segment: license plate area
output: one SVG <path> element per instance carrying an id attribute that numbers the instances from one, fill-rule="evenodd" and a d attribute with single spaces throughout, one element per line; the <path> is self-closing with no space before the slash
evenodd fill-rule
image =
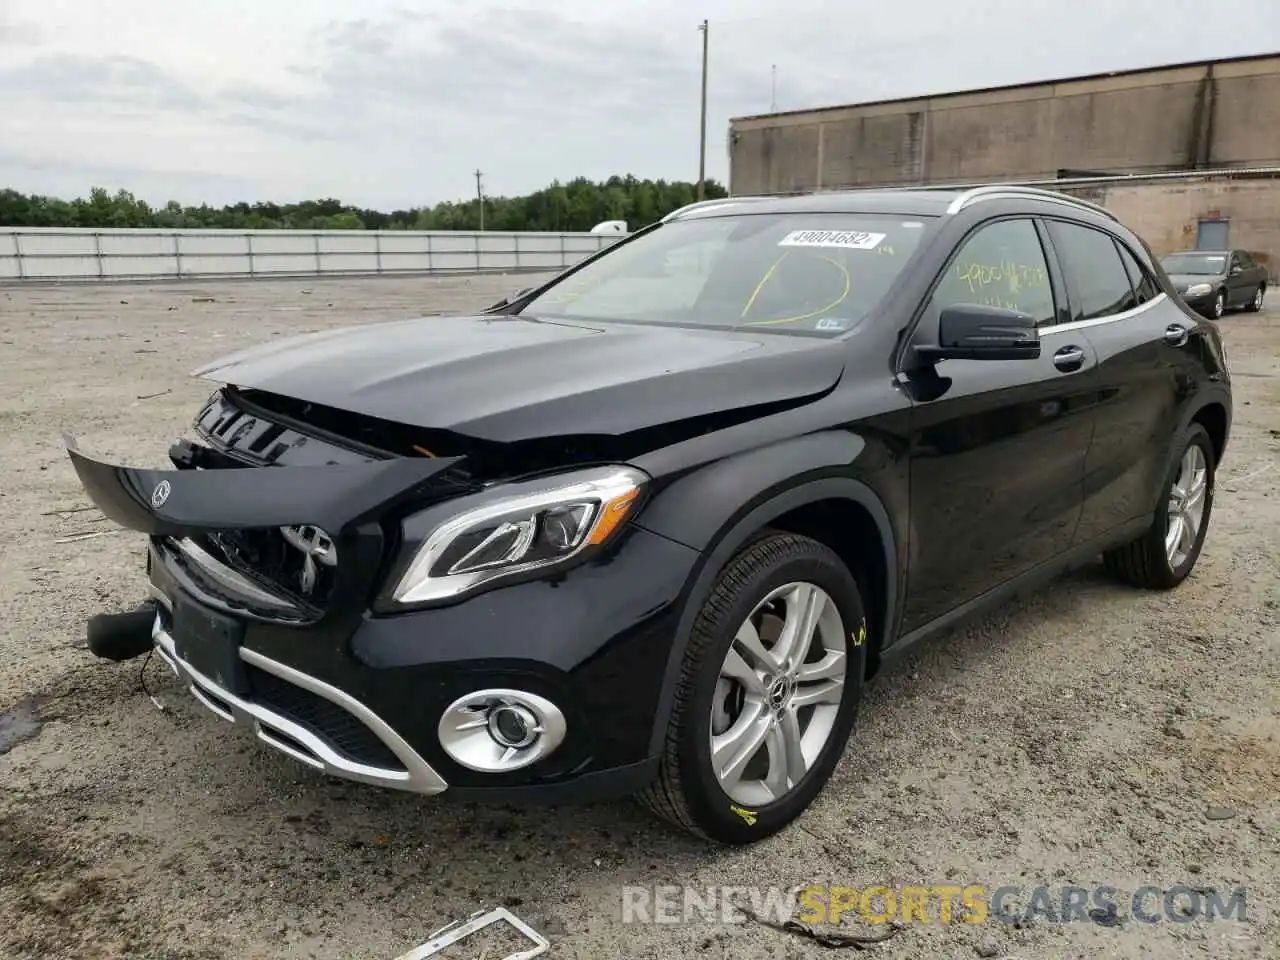
<path id="1" fill-rule="evenodd" d="M 179 595 L 174 602 L 171 631 L 177 655 L 202 675 L 226 691 L 238 697 L 245 697 L 248 692 L 248 680 L 239 652 L 244 634 L 244 625 L 233 618 L 197 604 Z"/>

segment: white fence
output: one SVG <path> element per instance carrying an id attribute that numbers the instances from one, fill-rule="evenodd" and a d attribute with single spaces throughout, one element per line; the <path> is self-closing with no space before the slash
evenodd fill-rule
<path id="1" fill-rule="evenodd" d="M 0 227 L 0 283 L 260 277 L 538 271 L 558 271 L 621 238 L 617 236 L 586 233 L 361 231 L 97 229 Z"/>

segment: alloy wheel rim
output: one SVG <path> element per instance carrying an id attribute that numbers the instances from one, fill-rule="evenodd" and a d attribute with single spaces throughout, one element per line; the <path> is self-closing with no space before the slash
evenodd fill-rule
<path id="1" fill-rule="evenodd" d="M 1208 477 L 1207 462 L 1199 445 L 1192 445 L 1185 452 L 1181 461 L 1178 476 L 1171 489 L 1168 506 L 1168 522 L 1165 540 L 1166 553 L 1171 569 L 1176 570 L 1185 563 L 1195 545 L 1204 517 L 1208 493 Z"/>
<path id="2" fill-rule="evenodd" d="M 1260 310 L 1263 304 L 1264 298 L 1264 290 L 1260 287 L 1256 292 L 1254 300 L 1254 304 L 1255 310 Z"/>
<path id="3" fill-rule="evenodd" d="M 723 791 L 738 804 L 757 806 L 775 802 L 790 793 L 809 771 L 831 737 L 844 691 L 849 653 L 845 629 L 837 605 L 825 591 L 810 582 L 792 582 L 770 592 L 740 626 L 720 668 L 711 714 L 710 753 L 713 771 Z"/>
<path id="4" fill-rule="evenodd" d="M 1218 294 L 1215 300 L 1214 309 L 1215 317 L 1220 317 L 1223 315 L 1225 307 L 1224 298 L 1222 294 Z"/>

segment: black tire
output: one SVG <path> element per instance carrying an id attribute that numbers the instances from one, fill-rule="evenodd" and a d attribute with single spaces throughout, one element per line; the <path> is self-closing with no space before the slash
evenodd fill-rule
<path id="1" fill-rule="evenodd" d="M 1216 295 L 1213 305 L 1210 309 L 1211 315 L 1213 319 L 1220 319 L 1225 315 L 1226 309 L 1226 296 L 1225 291 L 1219 290 Z"/>
<path id="2" fill-rule="evenodd" d="M 734 845 L 754 843 L 780 831 L 801 815 L 829 780 L 853 728 L 862 691 L 868 636 L 860 592 L 853 576 L 835 553 L 817 541 L 802 536 L 767 531 L 746 545 L 726 564 L 694 622 L 675 697 L 657 780 L 638 797 L 657 816 L 703 839 Z M 839 610 L 848 645 L 844 690 L 828 740 L 802 780 L 778 801 L 746 809 L 736 804 L 722 788 L 712 768 L 710 753 L 711 714 L 720 668 L 737 631 L 771 590 L 793 581 L 807 581 L 825 590 Z"/>
<path id="3" fill-rule="evenodd" d="M 1265 294 L 1265 284 L 1260 284 L 1255 293 L 1254 297 L 1244 309 L 1248 312 L 1259 312 L 1262 307 Z"/>
<path id="4" fill-rule="evenodd" d="M 1110 573 L 1130 585 L 1147 589 L 1170 589 L 1177 586 L 1188 576 L 1198 560 L 1211 519 L 1215 486 L 1215 462 L 1212 442 L 1204 427 L 1193 422 L 1176 440 L 1165 477 L 1153 524 L 1144 535 L 1125 545 L 1104 554 L 1104 564 Z M 1200 447 L 1206 463 L 1206 486 L 1204 511 L 1195 540 L 1185 559 L 1176 568 L 1172 566 L 1165 547 L 1165 538 L 1170 523 L 1169 506 L 1170 494 L 1186 451 L 1193 445 Z"/>

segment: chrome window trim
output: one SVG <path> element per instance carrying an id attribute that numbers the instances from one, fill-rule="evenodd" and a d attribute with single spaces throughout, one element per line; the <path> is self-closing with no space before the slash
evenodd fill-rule
<path id="1" fill-rule="evenodd" d="M 1151 309 L 1157 305 L 1168 300 L 1168 295 L 1162 290 L 1157 296 L 1135 308 L 1123 312 L 1102 317 L 1045 326 L 1038 329 L 1041 336 L 1051 333 L 1065 332 L 1093 327 L 1111 323 L 1124 321 L 1140 315 Z"/>

